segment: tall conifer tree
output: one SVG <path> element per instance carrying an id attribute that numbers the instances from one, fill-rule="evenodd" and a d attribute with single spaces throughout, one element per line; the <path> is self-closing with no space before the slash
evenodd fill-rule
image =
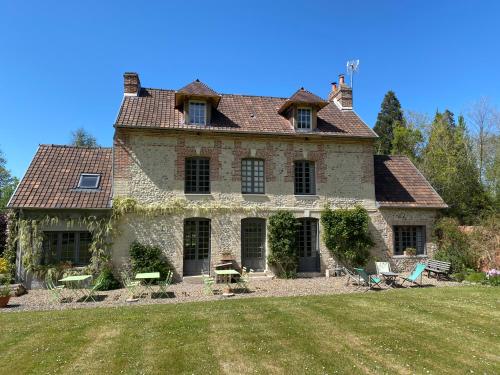
<path id="1" fill-rule="evenodd" d="M 374 131 L 378 134 L 379 138 L 376 143 L 376 152 L 379 154 L 390 154 L 393 146 L 394 132 L 394 128 L 397 126 L 404 126 L 404 118 L 400 103 L 393 91 L 388 91 L 383 100 L 380 111 L 377 117 L 377 121 L 374 127 Z"/>

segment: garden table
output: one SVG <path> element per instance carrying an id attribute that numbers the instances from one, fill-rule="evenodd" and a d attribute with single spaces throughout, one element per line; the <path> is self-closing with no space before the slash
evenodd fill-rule
<path id="1" fill-rule="evenodd" d="M 87 297 L 88 296 L 86 288 L 80 288 L 80 284 L 89 279 L 92 278 L 92 275 L 72 275 L 74 276 L 69 276 L 65 277 L 62 279 L 58 280 L 59 282 L 68 283 L 69 288 L 67 289 L 72 290 L 72 291 L 76 298 L 80 298 L 82 296 Z"/>
<path id="2" fill-rule="evenodd" d="M 396 282 L 397 278 L 399 275 L 398 273 L 390 272 L 381 272 L 381 274 L 384 278 L 386 282 L 389 286 L 394 287 L 396 286 Z"/>
<path id="3" fill-rule="evenodd" d="M 149 272 L 145 273 L 140 273 L 136 274 L 135 279 L 137 280 L 144 281 L 144 284 L 142 284 L 146 290 L 146 291 L 150 291 L 152 296 L 154 291 L 152 285 L 153 281 L 155 280 L 159 280 L 160 278 L 160 273 L 158 272 Z"/>
<path id="4" fill-rule="evenodd" d="M 233 269 L 227 269 L 223 270 L 216 270 L 214 271 L 217 276 L 217 277 L 222 276 L 224 279 L 227 286 L 226 291 L 222 294 L 225 296 L 233 296 L 234 294 L 232 290 L 230 285 L 232 277 L 236 275 L 240 275 L 240 273 Z"/>

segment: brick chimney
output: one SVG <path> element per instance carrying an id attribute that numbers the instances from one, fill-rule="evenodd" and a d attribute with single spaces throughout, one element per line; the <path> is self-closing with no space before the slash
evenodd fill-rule
<path id="1" fill-rule="evenodd" d="M 338 85 L 336 82 L 332 83 L 332 88 L 330 93 L 328 97 L 328 101 L 333 102 L 341 109 L 347 109 L 352 110 L 353 106 L 352 88 L 345 83 L 345 78 L 343 74 L 339 74 L 339 80 Z"/>
<path id="2" fill-rule="evenodd" d="M 124 73 L 124 95 L 127 96 L 137 96 L 141 88 L 140 83 L 139 75 L 137 73 L 133 72 L 128 72 Z"/>

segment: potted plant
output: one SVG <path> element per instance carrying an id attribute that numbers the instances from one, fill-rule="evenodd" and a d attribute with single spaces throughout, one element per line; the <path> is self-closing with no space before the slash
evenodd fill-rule
<path id="1" fill-rule="evenodd" d="M 222 251 L 221 257 L 220 259 L 221 263 L 229 263 L 234 261 L 236 259 L 231 251 L 224 251 L 223 253 Z"/>
<path id="2" fill-rule="evenodd" d="M 404 251 L 404 255 L 407 256 L 416 256 L 416 254 L 417 252 L 415 248 L 406 248 Z"/>
<path id="3" fill-rule="evenodd" d="M 8 302 L 9 302 L 11 293 L 11 289 L 7 279 L 6 280 L 3 285 L 0 285 L 0 308 L 7 306 Z"/>

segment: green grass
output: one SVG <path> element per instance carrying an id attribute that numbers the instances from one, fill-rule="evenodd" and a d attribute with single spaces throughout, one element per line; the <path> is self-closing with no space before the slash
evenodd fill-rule
<path id="1" fill-rule="evenodd" d="M 324 374 L 341 373 L 421 373 L 425 374 L 462 373 L 500 374 L 500 288 L 462 287 L 458 288 L 427 288 L 373 293 L 308 297 L 229 300 L 199 303 L 58 311 L 0 314 L 0 372 L 16 374 L 33 373 L 134 373 L 191 374 L 230 373 Z"/>

